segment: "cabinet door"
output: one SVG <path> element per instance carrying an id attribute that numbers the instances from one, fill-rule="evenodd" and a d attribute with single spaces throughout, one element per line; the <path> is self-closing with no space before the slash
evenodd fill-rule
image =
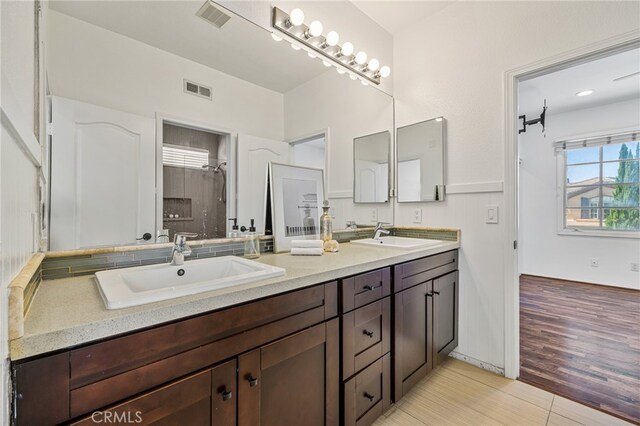
<path id="1" fill-rule="evenodd" d="M 212 369 L 212 391 L 211 414 L 211 424 L 217 426 L 236 426 L 236 420 L 237 379 L 236 375 L 237 371 L 237 361 L 234 359 L 218 366 Z"/>
<path id="2" fill-rule="evenodd" d="M 238 425 L 243 426 L 268 425 L 279 425 L 286 426 L 302 424 L 310 426 L 338 425 L 339 348 L 338 341 L 339 336 L 338 319 L 326 322 L 252 351 L 239 357 L 238 386 Z"/>
<path id="3" fill-rule="evenodd" d="M 434 357 L 436 364 L 441 363 L 447 356 L 458 344 L 458 316 L 459 294 L 459 287 L 458 270 L 434 280 L 433 300 L 434 308 Z"/>
<path id="4" fill-rule="evenodd" d="M 395 372 L 394 391 L 394 400 L 397 401 L 404 395 L 433 368 L 432 299 L 432 281 L 414 286 L 395 295 L 395 318 L 394 341 L 395 356 L 394 365 Z"/>
<path id="5" fill-rule="evenodd" d="M 204 371 L 164 386 L 160 388 L 124 402 L 108 409 L 96 411 L 91 415 L 72 424 L 75 425 L 94 425 L 98 423 L 133 423 L 143 425 L 183 425 L 187 424 L 195 426 L 200 425 L 209 425 L 211 421 L 211 370 Z"/>

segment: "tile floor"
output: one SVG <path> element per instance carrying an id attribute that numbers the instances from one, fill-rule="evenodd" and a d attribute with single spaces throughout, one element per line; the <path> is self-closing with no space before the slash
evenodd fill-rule
<path id="1" fill-rule="evenodd" d="M 521 382 L 508 379 L 455 359 L 450 359 L 421 382 L 407 395 L 376 422 L 373 426 L 469 425 L 546 425 L 563 426 L 586 425 L 627 425 L 631 424 L 617 418 Z"/>

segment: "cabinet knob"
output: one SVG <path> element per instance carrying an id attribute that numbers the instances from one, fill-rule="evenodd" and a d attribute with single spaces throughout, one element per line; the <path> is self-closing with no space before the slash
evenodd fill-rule
<path id="1" fill-rule="evenodd" d="M 363 334 L 371 338 L 373 338 L 374 333 L 371 331 L 369 331 L 365 329 L 364 331 L 363 329 Z"/>
<path id="2" fill-rule="evenodd" d="M 368 401 L 373 401 L 374 397 L 375 399 L 374 395 L 369 394 L 368 392 L 364 392 L 364 397 L 368 399 L 370 400 Z"/>
<path id="3" fill-rule="evenodd" d="M 248 379 L 247 377 L 248 384 L 249 382 L 250 387 L 255 387 L 258 383 L 258 379 L 253 377 L 252 375 L 249 375 Z"/>
<path id="4" fill-rule="evenodd" d="M 222 388 L 224 389 L 219 393 L 222 395 L 222 400 L 225 401 L 232 399 L 233 395 L 231 391 L 227 391 L 226 388 Z"/>

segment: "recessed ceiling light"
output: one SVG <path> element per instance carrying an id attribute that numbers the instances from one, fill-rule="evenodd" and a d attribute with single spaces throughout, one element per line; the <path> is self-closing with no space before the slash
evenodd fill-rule
<path id="1" fill-rule="evenodd" d="M 588 89 L 590 90 L 579 91 L 581 92 L 576 93 L 576 96 L 581 97 L 590 95 L 594 93 L 594 90 Z"/>

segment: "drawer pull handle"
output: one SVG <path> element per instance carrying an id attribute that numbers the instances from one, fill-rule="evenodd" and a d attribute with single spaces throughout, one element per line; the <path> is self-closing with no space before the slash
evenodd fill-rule
<path id="1" fill-rule="evenodd" d="M 381 284 L 377 286 L 367 285 L 363 286 L 363 289 L 370 291 L 372 291 L 378 288 L 382 287 L 382 284 Z"/>
<path id="2" fill-rule="evenodd" d="M 438 295 L 441 293 L 437 291 L 433 291 L 433 294 Z"/>
<path id="3" fill-rule="evenodd" d="M 366 392 L 364 394 L 365 399 L 366 398 L 370 400 L 368 401 L 374 401 L 372 400 L 376 397 L 375 396 L 370 394 Z"/>
<path id="4" fill-rule="evenodd" d="M 233 395 L 231 391 L 227 391 L 226 388 L 222 388 L 224 389 L 219 393 L 222 395 L 222 400 L 225 401 L 232 399 Z"/>
<path id="5" fill-rule="evenodd" d="M 252 375 L 249 375 L 248 379 L 247 377 L 248 384 L 249 382 L 250 387 L 255 387 L 258 383 L 258 379 L 253 377 Z"/>
<path id="6" fill-rule="evenodd" d="M 429 297 L 433 297 L 433 293 L 427 293 L 426 296 Z"/>
<path id="7" fill-rule="evenodd" d="M 363 329 L 363 334 L 371 338 L 373 338 L 374 332 L 370 331 L 369 331 L 365 329 L 364 331 Z"/>

